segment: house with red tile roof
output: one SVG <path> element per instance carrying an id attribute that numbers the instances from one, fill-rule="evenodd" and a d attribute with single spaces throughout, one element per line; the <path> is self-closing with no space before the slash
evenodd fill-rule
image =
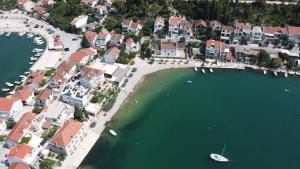
<path id="1" fill-rule="evenodd" d="M 61 75 L 64 79 L 68 79 L 72 77 L 74 75 L 76 70 L 76 66 L 70 62 L 66 61 L 63 61 L 56 69 L 55 73 Z"/>
<path id="2" fill-rule="evenodd" d="M 286 34 L 287 33 L 286 28 L 281 27 L 279 26 L 275 27 L 271 26 L 263 26 L 263 38 L 266 39 L 270 39 L 279 38 L 282 34 Z"/>
<path id="3" fill-rule="evenodd" d="M 233 27 L 231 26 L 226 25 L 222 25 L 221 30 L 221 36 L 220 38 L 222 42 L 229 43 L 231 42 L 231 35 L 233 35 Z"/>
<path id="4" fill-rule="evenodd" d="M 122 26 L 122 31 L 125 32 L 129 32 L 130 28 L 131 25 L 133 21 L 130 19 L 124 19 L 121 24 Z"/>
<path id="5" fill-rule="evenodd" d="M 31 105 L 33 103 L 34 99 L 34 89 L 31 85 L 27 85 L 22 89 L 16 90 L 16 91 L 12 96 L 12 98 L 20 99 L 22 101 L 23 105 Z"/>
<path id="6" fill-rule="evenodd" d="M 104 5 L 98 4 L 95 6 L 96 12 L 96 17 L 100 17 L 106 15 L 108 12 L 107 7 Z"/>
<path id="7" fill-rule="evenodd" d="M 181 18 L 173 16 L 172 15 L 169 19 L 168 24 L 169 22 L 168 31 L 169 36 L 171 36 L 173 34 L 178 35 L 179 31 L 180 27 L 179 29 L 179 25 L 181 22 Z"/>
<path id="8" fill-rule="evenodd" d="M 96 39 L 97 37 L 97 33 L 96 32 L 88 31 L 84 33 L 85 38 L 88 40 L 91 46 L 95 46 Z"/>
<path id="9" fill-rule="evenodd" d="M 52 89 L 48 88 L 46 88 L 40 92 L 36 99 L 36 105 L 39 106 L 43 106 L 45 105 L 49 102 L 53 100 L 53 93 Z"/>
<path id="10" fill-rule="evenodd" d="M 97 54 L 97 50 L 96 50 L 92 48 L 83 48 L 76 52 L 71 55 L 69 61 L 73 64 L 79 64 L 83 65 L 87 63 L 92 60 L 95 55 Z"/>
<path id="11" fill-rule="evenodd" d="M 97 3 L 97 0 L 80 0 L 80 5 L 87 6 L 85 7 L 90 7 L 94 8 Z"/>
<path id="12" fill-rule="evenodd" d="M 110 64 L 116 63 L 115 62 L 117 58 L 118 58 L 121 51 L 117 48 L 115 47 L 111 47 L 113 48 L 108 49 L 105 53 L 103 57 L 104 58 L 104 62 Z"/>
<path id="13" fill-rule="evenodd" d="M 76 17 L 72 20 L 70 24 L 72 24 L 70 25 L 78 29 L 79 28 L 80 28 L 84 27 L 87 23 L 88 19 L 88 15 L 81 15 L 77 17 Z"/>
<path id="14" fill-rule="evenodd" d="M 30 167 L 22 163 L 12 163 L 14 164 L 10 164 L 8 167 L 8 169 L 30 169 Z"/>
<path id="15" fill-rule="evenodd" d="M 31 123 L 32 121 L 36 116 L 37 115 L 31 112 L 28 112 L 24 114 L 23 115 L 20 119 L 15 125 L 12 129 L 7 136 L 5 140 L 5 147 L 7 147 L 9 148 L 17 145 L 22 138 L 23 136 L 27 134 L 30 127 L 31 127 Z"/>
<path id="16" fill-rule="evenodd" d="M 157 16 L 155 21 L 154 24 L 154 33 L 159 30 L 163 29 L 164 25 L 164 18 L 161 16 Z"/>
<path id="17" fill-rule="evenodd" d="M 245 23 L 237 21 L 236 21 L 234 25 L 233 36 L 234 36 L 233 39 L 233 43 L 235 43 L 235 44 L 240 42 L 241 38 L 244 37 L 248 39 L 250 38 L 251 32 L 251 27 L 252 27 L 250 23 Z"/>
<path id="18" fill-rule="evenodd" d="M 92 68 L 87 66 L 85 66 L 81 69 L 80 74 L 81 76 L 79 80 L 80 80 L 80 83 L 83 87 L 91 89 L 91 88 L 95 87 L 101 83 L 101 82 L 105 81 L 104 76 L 104 71 L 99 69 Z"/>
<path id="19" fill-rule="evenodd" d="M 49 142 L 48 146 L 46 147 L 50 150 L 57 153 L 61 153 L 67 155 L 72 155 L 73 153 L 77 148 L 80 144 L 86 134 L 86 133 L 83 128 L 83 124 L 81 122 L 73 120 L 69 120 L 64 123 L 64 124 L 55 134 Z"/>
<path id="20" fill-rule="evenodd" d="M 131 34 L 138 35 L 140 31 L 141 29 L 142 31 L 142 27 L 140 23 L 138 22 L 140 21 L 134 21 L 136 22 L 132 22 L 130 25 L 129 30 L 128 32 L 133 33 Z"/>
<path id="21" fill-rule="evenodd" d="M 40 16 L 46 13 L 47 12 L 45 8 L 41 6 L 38 5 L 34 7 L 34 12 L 35 10 L 36 14 Z"/>
<path id="22" fill-rule="evenodd" d="M 195 20 L 193 24 L 193 29 L 196 33 L 196 31 L 201 31 L 205 30 L 208 26 L 208 25 L 207 21 L 206 21 L 202 19 L 197 19 L 199 20 Z"/>
<path id="23" fill-rule="evenodd" d="M 58 73 L 56 73 L 49 79 L 48 84 L 48 86 L 52 89 L 54 88 L 59 89 L 63 87 L 66 81 L 62 75 Z"/>
<path id="24" fill-rule="evenodd" d="M 176 53 L 177 47 L 176 43 L 170 42 L 159 42 L 159 44 L 153 47 L 154 49 L 154 54 L 159 56 L 168 57 L 176 57 Z"/>
<path id="25" fill-rule="evenodd" d="M 122 44 L 124 37 L 122 34 L 113 34 L 111 37 L 110 43 L 115 46 L 118 46 Z"/>
<path id="26" fill-rule="evenodd" d="M 222 46 L 222 42 L 215 40 L 211 40 L 211 39 L 207 41 L 206 44 L 205 57 L 208 58 L 215 58 L 213 59 L 219 58 Z"/>
<path id="27" fill-rule="evenodd" d="M 98 34 L 96 38 L 95 45 L 95 46 L 99 46 L 99 47 L 103 46 L 107 46 L 106 45 L 111 39 L 111 34 L 107 32 L 108 33 L 102 33 L 102 32 Z"/>
<path id="28" fill-rule="evenodd" d="M 17 117 L 16 116 L 21 113 L 23 109 L 23 105 L 21 99 L 13 98 L 4 98 L 0 97 L 0 117 L 5 119 Z"/>
<path id="29" fill-rule="evenodd" d="M 32 159 L 34 160 L 38 156 L 36 156 L 32 158 L 29 156 L 32 156 L 33 150 L 34 148 L 26 144 L 20 144 L 15 146 L 11 148 L 10 147 L 8 154 L 6 154 L 6 158 L 5 162 L 9 164 L 16 164 L 21 163 L 28 166 L 31 165 L 32 161 Z"/>
<path id="30" fill-rule="evenodd" d="M 139 49 L 139 45 L 138 47 L 137 43 L 134 42 L 133 38 L 128 38 L 125 43 L 125 47 L 127 52 L 137 52 Z"/>
<path id="31" fill-rule="evenodd" d="M 288 35 L 290 40 L 292 40 L 296 43 L 299 43 L 300 41 L 300 27 L 295 26 L 291 26 L 289 25 L 286 27 Z"/>
<path id="32" fill-rule="evenodd" d="M 0 135 L 3 135 L 6 131 L 6 126 L 7 128 L 5 120 L 2 118 L 0 118 Z"/>
<path id="33" fill-rule="evenodd" d="M 17 7 L 21 10 L 23 10 L 27 12 L 32 12 L 34 8 L 35 4 L 35 3 L 30 0 L 17 0 Z"/>

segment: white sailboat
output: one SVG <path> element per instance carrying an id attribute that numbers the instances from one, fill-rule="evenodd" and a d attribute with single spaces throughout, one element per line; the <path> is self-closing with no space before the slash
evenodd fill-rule
<path id="1" fill-rule="evenodd" d="M 264 69 L 264 75 L 268 74 L 267 73 L 266 69 L 265 71 Z"/>
<path id="2" fill-rule="evenodd" d="M 188 81 L 186 82 L 191 84 L 193 82 L 190 80 L 186 80 Z"/>
<path id="3" fill-rule="evenodd" d="M 7 85 L 5 86 L 12 87 L 14 86 L 14 84 L 8 82 L 4 83 Z"/>
<path id="4" fill-rule="evenodd" d="M 226 144 L 225 143 L 222 151 L 222 154 L 221 155 L 212 153 L 211 155 L 210 153 L 210 158 L 214 160 L 214 161 L 221 162 L 230 162 L 228 161 L 230 160 L 223 156 L 223 155 L 225 151 Z"/>
<path id="5" fill-rule="evenodd" d="M 288 77 L 288 73 L 286 71 L 284 75 L 285 77 L 286 79 Z"/>
<path id="6" fill-rule="evenodd" d="M 194 67 L 194 71 L 197 72 L 198 71 L 197 67 Z"/>
<path id="7" fill-rule="evenodd" d="M 11 35 L 11 32 L 8 32 L 5 36 L 7 37 Z"/>
<path id="8" fill-rule="evenodd" d="M 209 69 L 211 73 L 213 73 L 213 69 L 211 68 Z"/>
<path id="9" fill-rule="evenodd" d="M 206 73 L 205 69 L 200 70 L 203 71 L 201 72 L 205 74 Z"/>
<path id="10" fill-rule="evenodd" d="M 274 71 L 274 75 L 277 76 L 278 75 L 276 71 Z"/>
<path id="11" fill-rule="evenodd" d="M 1 90 L 2 92 L 6 92 L 10 90 L 9 88 L 2 88 Z"/>

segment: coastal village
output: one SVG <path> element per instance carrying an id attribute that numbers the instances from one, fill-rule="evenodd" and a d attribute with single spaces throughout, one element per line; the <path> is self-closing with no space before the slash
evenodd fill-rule
<path id="1" fill-rule="evenodd" d="M 300 26 L 294 25 L 257 25 L 236 20 L 233 25 L 226 25 L 217 20 L 208 20 L 201 18 L 194 20 L 187 19 L 174 10 L 168 18 L 162 15 L 155 16 L 155 20 L 150 24 L 141 19 L 131 17 L 118 19 L 116 24 L 113 19 L 118 13 L 118 9 L 111 0 L 81 0 L 79 5 L 90 12 L 75 16 L 68 24 L 73 33 L 68 33 L 57 27 L 52 27 L 46 21 L 49 16 L 48 10 L 58 2 L 54 0 L 18 0 L 16 9 L 9 11 L 0 11 L 0 38 L 8 38 L 12 32 L 17 32 L 21 37 L 34 38 L 36 45 L 42 45 L 45 41 L 46 49 L 37 48 L 33 50 L 32 66 L 28 73 L 23 75 L 22 80 L 14 82 L 8 82 L 1 92 L 5 93 L 6 97 L 0 97 L 0 155 L 1 163 L 0 168 L 18 169 L 41 168 L 78 168 L 81 162 L 105 129 L 114 137 L 118 135 L 117 131 L 106 126 L 126 98 L 133 92 L 135 86 L 144 75 L 160 70 L 171 68 L 193 68 L 196 72 L 200 68 L 203 74 L 208 70 L 212 73 L 214 68 L 222 68 L 243 69 L 248 67 L 263 70 L 264 73 L 271 72 L 272 76 L 280 76 L 279 72 L 286 77 L 300 75 Z"/>

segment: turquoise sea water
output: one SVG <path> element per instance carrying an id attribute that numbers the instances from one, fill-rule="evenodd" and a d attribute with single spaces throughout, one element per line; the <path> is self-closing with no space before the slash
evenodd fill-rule
<path id="1" fill-rule="evenodd" d="M 5 35 L 0 36 L 0 89 L 5 87 L 6 89 L 5 83 L 8 82 L 12 83 L 17 80 L 20 80 L 19 75 L 20 75 L 27 71 L 31 66 L 30 64 L 29 66 L 30 58 L 33 54 L 32 55 L 32 50 L 37 47 L 33 42 L 33 38 L 29 39 L 25 36 L 20 37 L 17 33 L 12 33 L 9 37 L 3 36 Z M 0 96 L 3 96 L 7 93 L 4 93 L 0 91 Z M 38 48 L 44 48 L 43 44 L 42 46 L 38 46 Z"/>
<path id="2" fill-rule="evenodd" d="M 109 126 L 120 134 L 116 137 L 110 136 L 106 131 L 85 159 L 81 168 L 114 169 L 300 169 L 299 155 L 300 151 L 300 79 L 296 77 L 282 78 L 270 75 L 266 76 L 261 72 L 256 72 L 248 70 L 243 71 L 227 70 L 217 70 L 212 74 L 203 74 L 189 70 L 167 70 L 148 76 L 136 92 L 122 108 Z M 229 163 L 217 163 L 208 158 L 210 153 L 221 153 L 224 144 L 228 144 L 224 156 L 234 161 Z M 192 80 L 193 84 L 188 84 L 185 80 Z M 137 105 L 134 100 L 138 101 Z"/>

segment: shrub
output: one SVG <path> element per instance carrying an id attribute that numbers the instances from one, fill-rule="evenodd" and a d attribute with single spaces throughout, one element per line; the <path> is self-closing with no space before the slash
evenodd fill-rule
<path id="1" fill-rule="evenodd" d="M 94 128 L 95 127 L 97 123 L 94 121 L 90 124 L 90 128 Z"/>

